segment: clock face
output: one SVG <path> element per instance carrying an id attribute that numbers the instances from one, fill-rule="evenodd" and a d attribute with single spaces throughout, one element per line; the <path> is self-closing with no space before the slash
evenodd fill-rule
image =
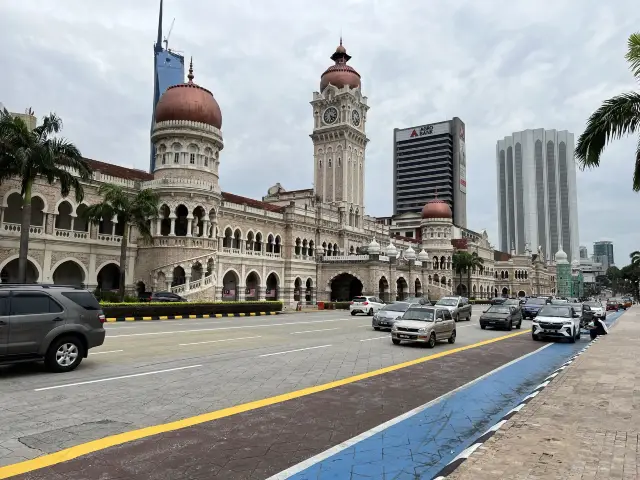
<path id="1" fill-rule="evenodd" d="M 325 124 L 330 124 L 334 123 L 337 119 L 338 115 L 338 110 L 334 107 L 329 107 L 324 111 L 323 118 Z"/>
<path id="2" fill-rule="evenodd" d="M 357 110 L 353 110 L 352 113 L 352 121 L 353 125 L 358 126 L 359 126 L 360 122 L 360 115 L 358 111 Z"/>

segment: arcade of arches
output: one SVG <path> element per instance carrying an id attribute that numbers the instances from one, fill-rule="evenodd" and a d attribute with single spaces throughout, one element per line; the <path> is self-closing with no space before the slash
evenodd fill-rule
<path id="1" fill-rule="evenodd" d="M 222 297 L 223 301 L 239 301 L 242 299 L 246 301 L 258 301 L 262 300 L 271 301 L 279 300 L 280 281 L 278 275 L 272 272 L 268 275 L 264 284 L 259 274 L 255 271 L 250 271 L 246 277 L 243 285 L 236 270 L 230 269 L 224 275 L 222 279 Z"/>

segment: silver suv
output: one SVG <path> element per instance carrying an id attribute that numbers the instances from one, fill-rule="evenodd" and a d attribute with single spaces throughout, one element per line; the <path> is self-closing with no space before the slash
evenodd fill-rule
<path id="1" fill-rule="evenodd" d="M 103 325 L 105 318 L 99 303 L 90 291 L 72 286 L 29 284 L 0 284 L 0 364 L 5 364 L 43 360 L 48 369 L 57 372 L 64 372 L 74 370 L 88 354 L 89 349 L 103 344 L 105 336 Z"/>
<path id="2" fill-rule="evenodd" d="M 467 298 L 458 296 L 450 296 L 446 297 L 442 297 L 434 306 L 448 309 L 455 321 L 466 320 L 470 321 L 472 316 L 472 307 Z"/>

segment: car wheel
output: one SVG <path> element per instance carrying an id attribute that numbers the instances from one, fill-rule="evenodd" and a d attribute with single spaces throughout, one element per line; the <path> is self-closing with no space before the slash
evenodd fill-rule
<path id="1" fill-rule="evenodd" d="M 575 332 L 572 332 L 572 334 L 570 338 L 569 337 L 569 342 L 571 343 L 575 343 L 576 341 L 576 337 Z"/>
<path id="2" fill-rule="evenodd" d="M 517 329 L 521 329 L 522 321 L 523 320 L 520 320 L 517 325 L 516 328 Z"/>
<path id="3" fill-rule="evenodd" d="M 368 312 L 368 314 L 369 316 L 373 316 L 373 310 L 371 307 Z"/>
<path id="4" fill-rule="evenodd" d="M 375 331 L 380 331 L 380 327 L 373 327 Z"/>
<path id="5" fill-rule="evenodd" d="M 580 340 L 581 338 L 581 330 L 582 329 L 578 328 L 577 333 L 576 340 Z"/>
<path id="6" fill-rule="evenodd" d="M 62 337 L 54 341 L 49 347 L 45 356 L 45 364 L 48 369 L 54 372 L 66 372 L 74 370 L 81 362 L 84 356 L 84 347 L 81 341 L 76 337 Z"/>
<path id="7" fill-rule="evenodd" d="M 512 328 L 512 324 L 511 319 L 508 323 L 508 324 L 506 328 L 507 331 L 511 331 L 513 327 Z"/>
<path id="8" fill-rule="evenodd" d="M 427 346 L 429 348 L 434 348 L 436 344 L 436 338 L 435 333 L 431 333 Z"/>
<path id="9" fill-rule="evenodd" d="M 539 341 L 541 340 L 540 337 L 532 332 L 532 339 L 535 341 Z"/>
<path id="10" fill-rule="evenodd" d="M 454 317 L 455 322 L 459 322 L 459 315 L 456 315 L 455 319 Z"/>
<path id="11" fill-rule="evenodd" d="M 356 312 L 355 311 L 351 311 L 351 315 L 354 316 L 356 315 Z"/>
<path id="12" fill-rule="evenodd" d="M 392 338 L 392 343 L 395 345 L 400 345 L 401 341 L 398 339 Z"/>
<path id="13" fill-rule="evenodd" d="M 481 323 L 480 328 L 484 330 L 486 329 L 486 325 L 482 325 Z"/>
<path id="14" fill-rule="evenodd" d="M 453 330 L 450 337 L 449 336 L 448 343 L 450 344 L 454 344 L 456 339 L 456 332 L 457 331 Z"/>

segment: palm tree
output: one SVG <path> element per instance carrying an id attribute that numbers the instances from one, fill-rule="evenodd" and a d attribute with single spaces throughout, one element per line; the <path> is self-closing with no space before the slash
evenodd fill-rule
<path id="1" fill-rule="evenodd" d="M 462 283 L 462 274 L 467 271 L 471 260 L 471 256 L 468 252 L 464 251 L 456 251 L 452 257 L 452 261 L 453 267 L 456 272 L 459 276 L 460 280 L 459 285 L 463 284 Z"/>
<path id="2" fill-rule="evenodd" d="M 635 251 L 630 254 L 631 264 L 635 267 L 640 268 L 640 251 Z"/>
<path id="3" fill-rule="evenodd" d="M 55 136 L 62 128 L 62 120 L 53 113 L 45 117 L 41 125 L 31 130 L 23 120 L 10 114 L 5 108 L 0 114 L 0 183 L 10 179 L 15 179 L 21 182 L 22 209 L 19 254 L 18 281 L 26 284 L 28 259 L 29 233 L 31 218 L 32 189 L 36 177 L 43 179 L 50 185 L 59 181 L 61 195 L 68 196 L 73 188 L 77 202 L 82 201 L 84 194 L 80 180 L 88 181 L 91 177 L 92 171 L 76 146 L 64 139 Z"/>
<path id="4" fill-rule="evenodd" d="M 126 257 L 128 242 L 128 234 L 131 226 L 135 227 L 144 239 L 151 239 L 149 218 L 158 216 L 158 207 L 159 199 L 156 193 L 149 189 L 142 190 L 132 195 L 119 186 L 111 184 L 102 184 L 99 189 L 99 193 L 103 198 L 102 202 L 89 207 L 84 211 L 84 216 L 90 223 L 99 224 L 103 219 L 110 220 L 116 216 L 118 223 L 123 225 L 123 235 L 121 243 L 119 270 L 119 298 L 120 302 L 124 301 L 126 273 Z"/>
<path id="5" fill-rule="evenodd" d="M 478 269 L 484 264 L 484 260 L 479 256 L 477 252 L 472 252 L 474 253 L 469 254 L 467 269 L 469 291 L 471 291 L 471 273 L 472 269 Z"/>
<path id="6" fill-rule="evenodd" d="M 581 167 L 599 167 L 601 155 L 608 141 L 631 134 L 640 133 L 640 92 L 629 92 L 614 97 L 605 101 L 589 118 L 584 132 L 580 136 L 575 151 L 576 158 Z M 631 70 L 636 79 L 640 81 L 640 33 L 635 33 L 629 36 L 627 53 L 625 56 L 630 65 Z M 633 178 L 633 191 L 640 191 L 640 139 L 636 153 L 635 168 Z"/>

